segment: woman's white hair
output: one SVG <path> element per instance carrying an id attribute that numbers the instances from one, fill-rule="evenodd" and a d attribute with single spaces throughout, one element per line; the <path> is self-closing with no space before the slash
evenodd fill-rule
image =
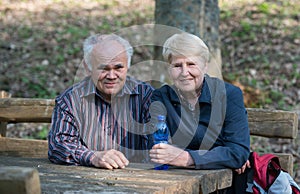
<path id="1" fill-rule="evenodd" d="M 200 57 L 204 59 L 205 63 L 209 61 L 209 50 L 206 44 L 199 37 L 189 33 L 183 33 L 179 34 L 175 34 L 168 38 L 165 42 L 163 46 L 163 50 L 162 54 L 165 60 L 171 63 L 173 55 L 174 56 L 182 56 L 187 57 L 196 56 Z"/>
<path id="2" fill-rule="evenodd" d="M 133 49 L 129 42 L 121 37 L 117 35 L 113 34 L 104 35 L 98 34 L 94 35 L 92 35 L 85 40 L 83 44 L 84 59 L 90 71 L 92 69 L 91 58 L 90 56 L 95 45 L 100 43 L 101 45 L 101 42 L 109 40 L 114 40 L 120 43 L 125 48 L 127 56 L 127 65 L 129 69 L 131 62 L 131 58 L 133 54 Z"/>

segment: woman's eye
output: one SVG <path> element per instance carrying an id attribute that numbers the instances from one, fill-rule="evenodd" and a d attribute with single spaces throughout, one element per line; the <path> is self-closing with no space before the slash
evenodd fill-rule
<path id="1" fill-rule="evenodd" d="M 197 64 L 193 63 L 188 63 L 188 66 L 195 66 Z"/>
<path id="2" fill-rule="evenodd" d="M 178 64 L 180 63 L 176 64 L 172 64 L 174 68 L 177 68 L 182 66 L 182 64 Z"/>

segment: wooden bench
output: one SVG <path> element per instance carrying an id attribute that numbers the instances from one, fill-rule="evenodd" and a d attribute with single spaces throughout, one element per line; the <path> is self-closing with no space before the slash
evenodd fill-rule
<path id="1" fill-rule="evenodd" d="M 0 138 L 0 154 L 3 154 L 16 156 L 43 157 L 47 157 L 47 141 L 39 140 L 28 140 L 13 138 L 5 138 L 6 134 L 6 123 L 32 122 L 49 123 L 51 122 L 51 116 L 55 103 L 54 99 L 39 99 L 17 98 L 4 98 L 0 100 L 0 122 L 1 128 L 0 130 L 2 138 Z M 298 129 L 298 118 L 297 113 L 288 111 L 258 109 L 254 108 L 247 108 L 250 131 L 250 135 L 275 138 L 281 138 L 294 139 L 297 137 Z M 293 156 L 289 153 L 274 153 L 279 156 L 282 167 L 288 171 L 293 176 Z"/>

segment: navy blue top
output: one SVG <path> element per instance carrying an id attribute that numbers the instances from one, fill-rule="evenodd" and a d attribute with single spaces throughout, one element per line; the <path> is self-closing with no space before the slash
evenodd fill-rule
<path id="1" fill-rule="evenodd" d="M 164 114 L 167 116 L 166 121 L 170 131 L 171 140 L 172 144 L 187 150 L 190 154 L 194 161 L 196 169 L 240 168 L 244 164 L 248 158 L 250 150 L 250 138 L 248 124 L 247 112 L 244 106 L 242 91 L 237 87 L 233 85 L 216 78 L 212 78 L 206 75 L 203 84 L 199 98 L 195 108 L 190 107 L 188 103 L 181 96 L 179 91 L 173 86 L 166 85 L 154 91 L 151 99 L 152 103 L 150 109 L 151 117 L 155 119 L 157 114 Z"/>

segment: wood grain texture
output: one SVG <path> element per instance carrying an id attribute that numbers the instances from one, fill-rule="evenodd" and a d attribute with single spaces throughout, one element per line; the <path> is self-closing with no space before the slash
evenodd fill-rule
<path id="1" fill-rule="evenodd" d="M 249 125 L 250 130 L 250 134 L 259 136 L 285 138 L 294 139 L 297 137 L 298 127 L 298 116 L 296 112 L 275 110 L 270 110 L 251 108 L 247 108 Z M 53 99 L 41 99 L 19 98 L 7 98 L 5 99 L 0 99 L 0 122 L 44 122 L 51 123 L 51 117 L 55 102 Z"/>
<path id="2" fill-rule="evenodd" d="M 271 110 L 259 109 L 249 108 L 247 109 L 248 113 L 248 118 L 250 131 L 251 135 L 254 135 L 268 137 L 272 137 L 285 138 L 294 139 L 297 137 L 298 129 L 298 116 L 296 112 L 276 110 Z"/>
<path id="3" fill-rule="evenodd" d="M 0 156 L 0 166 L 15 166 L 36 168 L 39 173 L 42 193 L 47 193 L 51 194 L 56 193 L 138 193 L 154 193 L 158 194 L 181 193 L 207 193 L 227 187 L 231 186 L 232 175 L 232 171 L 228 169 L 214 170 L 194 170 L 171 168 L 166 171 L 161 171 L 153 170 L 153 165 L 151 164 L 131 163 L 127 168 L 123 169 L 108 170 L 78 166 L 57 165 L 50 163 L 47 159 L 35 158 L 27 158 Z"/>
<path id="4" fill-rule="evenodd" d="M 33 168 L 28 167 L 8 166 L 0 166 L 0 193 L 7 194 L 40 194 L 41 192 L 39 174 L 37 170 Z"/>
<path id="5" fill-rule="evenodd" d="M 47 158 L 48 148 L 48 142 L 45 140 L 32 140 L 28 139 L 14 138 L 3 137 L 1 138 L 0 139 L 0 155 L 11 156 L 25 157 L 40 158 Z"/>
<path id="6" fill-rule="evenodd" d="M 283 138 L 294 139 L 297 137 L 298 129 L 298 117 L 297 113 L 289 111 L 259 109 L 253 108 L 247 108 L 249 125 L 251 135 L 276 138 Z M 51 122 L 52 112 L 56 102 L 52 99 L 42 99 L 20 98 L 6 98 L 4 99 L 0 99 L 0 123 L 11 122 L 9 123 L 20 122 Z M 47 141 L 24 141 L 20 139 L 16 139 L 6 138 L 7 139 L 0 138 L 0 154 L 12 156 L 44 157 L 47 157 Z M 282 166 L 285 169 L 291 174 L 293 174 L 293 156 L 290 154 L 279 154 Z M 5 136 L 5 132 L 2 126 L 1 132 L 2 136 Z"/>

